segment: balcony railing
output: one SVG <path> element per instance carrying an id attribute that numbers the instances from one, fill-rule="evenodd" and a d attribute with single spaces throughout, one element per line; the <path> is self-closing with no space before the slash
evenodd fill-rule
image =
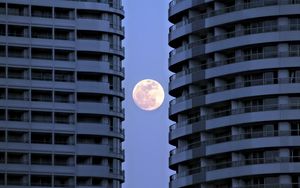
<path id="1" fill-rule="evenodd" d="M 190 118 L 186 120 L 184 120 L 170 126 L 170 132 L 171 132 L 177 128 L 183 127 L 193 123 L 202 122 L 206 122 L 204 121 L 227 116 L 228 116 L 254 112 L 274 111 L 281 110 L 291 110 L 300 109 L 300 104 L 275 104 L 271 105 L 262 105 L 243 107 L 244 108 L 230 109 L 221 111 L 207 114 L 208 115 L 201 115 Z"/>
<path id="2" fill-rule="evenodd" d="M 278 78 L 262 79 L 248 80 L 246 81 L 233 83 L 218 87 L 214 87 L 207 89 L 202 90 L 198 92 L 185 95 L 177 98 L 170 101 L 170 105 L 172 105 L 191 99 L 195 97 L 202 96 L 209 94 L 225 91 L 234 89 L 238 89 L 248 87 L 259 86 L 268 85 L 279 84 L 283 84 L 300 83 L 300 78 L 294 77 L 290 77 L 288 78 Z"/>
<path id="3" fill-rule="evenodd" d="M 53 56 L 50 54 L 32 54 L 32 58 L 35 59 L 49 60 L 53 60 Z"/>
<path id="4" fill-rule="evenodd" d="M 197 72 L 207 69 L 222 66 L 237 63 L 241 63 L 253 60 L 265 59 L 281 57 L 300 57 L 300 51 L 292 51 L 284 52 L 273 51 L 269 52 L 261 53 L 256 53 L 249 55 L 245 55 L 232 58 L 227 58 L 221 61 L 210 62 L 205 64 L 202 64 L 198 66 L 179 72 L 175 74 L 170 77 L 170 81 L 172 81 L 183 76 Z"/>
<path id="5" fill-rule="evenodd" d="M 265 131 L 261 130 L 263 131 L 257 131 L 246 133 L 242 133 L 234 135 L 229 135 L 206 140 L 204 141 L 199 141 L 188 144 L 188 145 L 176 148 L 170 151 L 170 156 L 172 156 L 179 153 L 190 150 L 215 144 L 227 142 L 245 140 L 245 139 L 262 138 L 270 137 L 287 136 L 300 136 L 300 131 L 298 130 L 276 131 L 278 130 L 270 131 Z"/>
<path id="6" fill-rule="evenodd" d="M 11 179 L 7 179 L 7 185 L 18 186 L 28 186 L 29 184 L 30 183 L 21 180 L 21 177 L 19 181 L 17 179 L 16 181 L 14 177 L 13 179 L 9 180 Z"/>
<path id="7" fill-rule="evenodd" d="M 52 102 L 52 97 L 50 96 L 33 96 L 35 97 L 31 97 L 31 101 L 42 102 Z"/>
<path id="8" fill-rule="evenodd" d="M 224 14 L 253 8 L 257 8 L 261 7 L 279 5 L 289 5 L 300 4 L 300 1 L 298 0 L 259 0 L 261 1 L 249 2 L 245 3 L 241 3 L 231 6 L 226 7 L 218 10 L 213 10 L 209 12 L 201 14 L 196 16 L 180 22 L 170 27 L 170 32 L 187 24 L 189 24 L 195 21 Z M 179 1 L 180 2 L 184 0 L 175 0 L 170 3 L 171 7 L 172 6 L 176 5 Z"/>
<path id="9" fill-rule="evenodd" d="M 273 183 L 275 184 L 254 184 L 250 185 L 238 186 L 234 188 L 296 188 L 300 187 L 300 184 L 298 183 L 285 184 L 279 183 L 281 184 L 277 184 Z"/>
<path id="10" fill-rule="evenodd" d="M 36 80 L 51 81 L 52 80 L 52 76 L 51 73 L 44 74 L 42 73 L 32 73 L 31 78 L 32 80 Z"/>
<path id="11" fill-rule="evenodd" d="M 75 164 L 75 162 L 73 161 L 69 161 L 55 160 L 54 163 L 55 166 L 74 166 Z"/>
<path id="12" fill-rule="evenodd" d="M 14 52 L 8 51 L 8 57 L 19 58 L 29 58 L 28 54 L 26 54 L 22 52 Z"/>
<path id="13" fill-rule="evenodd" d="M 7 36 L 16 37 L 29 37 L 29 34 L 27 33 L 8 33 Z M 5 33 L 4 34 L 5 36 Z"/>
<path id="14" fill-rule="evenodd" d="M 34 187 L 36 186 L 39 187 L 51 187 L 52 186 L 51 179 L 49 181 L 45 181 L 31 182 L 30 185 Z"/>
<path id="15" fill-rule="evenodd" d="M 41 159 L 37 160 L 39 159 L 32 159 L 31 162 L 32 165 L 52 165 L 52 161 L 51 160 Z"/>
<path id="16" fill-rule="evenodd" d="M 119 5 L 115 5 L 114 2 L 113 4 L 111 0 L 66 0 L 69 1 L 86 2 L 97 3 L 102 3 L 107 4 L 111 7 L 117 9 L 122 10 L 124 9 L 123 6 Z"/>
<path id="17" fill-rule="evenodd" d="M 8 137 L 7 140 L 7 142 L 18 143 L 29 143 L 29 142 L 28 138 L 25 138 L 21 137 L 23 138 L 15 137 Z"/>
<path id="18" fill-rule="evenodd" d="M 35 122 L 46 123 L 52 123 L 52 118 L 48 117 L 50 118 L 44 117 L 34 117 L 33 115 L 31 122 Z"/>
<path id="19" fill-rule="evenodd" d="M 34 38 L 48 39 L 52 39 L 54 37 L 52 36 L 54 35 L 50 34 L 42 33 L 44 34 L 40 33 L 32 33 L 31 37 Z"/>
<path id="20" fill-rule="evenodd" d="M 176 54 L 202 45 L 231 38 L 244 36 L 262 33 L 274 32 L 279 31 L 294 31 L 295 29 L 299 29 L 300 27 L 299 25 L 294 25 L 288 24 L 290 25 L 282 26 L 278 25 L 274 25 L 259 27 L 252 28 L 248 29 L 244 29 L 236 31 L 225 33 L 221 35 L 206 38 L 187 44 L 182 46 L 175 49 L 170 52 L 170 58 Z"/>
<path id="21" fill-rule="evenodd" d="M 300 156 L 293 156 L 291 157 L 282 157 L 262 158 L 255 158 L 237 161 L 232 161 L 228 162 L 218 163 L 214 165 L 202 167 L 199 167 L 191 169 L 185 170 L 187 171 L 180 172 L 171 176 L 170 179 L 172 181 L 177 179 L 178 178 L 196 174 L 201 173 L 205 173 L 209 171 L 217 170 L 226 168 L 239 167 L 249 165 L 265 164 L 276 163 L 289 163 L 300 162 Z"/>
<path id="22" fill-rule="evenodd" d="M 7 162 L 7 164 L 25 164 L 23 165 L 29 164 L 29 162 L 26 158 L 26 160 L 22 159 L 15 159 L 8 157 Z"/>

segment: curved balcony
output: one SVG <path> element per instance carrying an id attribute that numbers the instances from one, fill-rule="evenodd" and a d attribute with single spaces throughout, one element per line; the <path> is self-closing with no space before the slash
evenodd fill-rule
<path id="1" fill-rule="evenodd" d="M 183 121 L 181 121 L 177 123 L 170 126 L 170 132 L 171 132 L 179 128 L 187 126 L 191 124 L 199 122 L 199 123 L 204 122 L 202 123 L 212 120 L 220 118 L 229 117 L 245 114 L 249 114 L 257 112 L 264 112 L 275 111 L 294 110 L 298 110 L 300 109 L 300 105 L 296 104 L 276 104 L 272 105 L 263 105 L 251 106 L 229 110 L 222 111 L 205 115 L 200 116 L 196 116 Z M 219 125 L 222 127 L 225 125 Z"/>
<path id="2" fill-rule="evenodd" d="M 0 20 L 5 21 L 8 16 L 8 19 L 16 23 L 25 24 L 29 22 L 38 25 L 44 25 L 47 23 L 52 23 L 48 26 L 55 26 L 60 27 L 67 28 L 73 31 L 75 27 L 80 30 L 88 30 L 105 32 L 115 34 L 120 36 L 122 41 L 124 38 L 125 32 L 124 27 L 119 25 L 110 23 L 110 21 L 106 19 L 96 19 L 81 17 L 76 18 L 78 19 L 57 19 L 50 17 L 35 17 L 31 18 L 28 15 L 9 15 L 0 17 Z M 74 45 L 72 42 L 76 39 L 72 38 L 60 38 L 58 35 L 53 42 L 56 46 L 67 47 L 73 47 Z M 20 43 L 29 44 L 25 42 L 28 41 L 29 36 L 23 35 L 17 35 L 13 33 L 9 35 L 11 38 L 9 41 L 14 44 L 15 42 Z M 31 37 L 33 41 L 37 45 L 43 44 L 42 38 L 44 41 L 53 39 L 51 35 L 41 35 L 39 36 L 33 36 Z M 18 17 L 22 16 L 22 20 Z M 15 41 L 13 37 L 17 38 Z M 61 43 L 63 39 L 63 46 Z M 3 33 L 0 35 L 5 36 Z"/>
<path id="3" fill-rule="evenodd" d="M 258 53 L 231 58 L 216 62 L 212 62 L 200 65 L 174 74 L 169 78 L 170 82 L 169 86 L 171 93 L 176 89 L 188 84 L 194 81 L 200 81 L 204 79 L 209 79 L 226 75 L 231 74 L 235 74 L 240 72 L 244 72 L 256 70 L 267 69 L 271 69 L 281 67 L 288 67 L 295 68 L 300 66 L 296 63 L 300 57 L 300 51 L 295 51 L 281 52 L 273 51 L 275 52 L 262 53 Z M 201 77 L 197 76 L 198 80 L 194 80 L 195 75 L 202 75 Z M 193 80 L 189 79 L 188 80 L 189 76 L 193 78 Z M 279 57 L 283 62 L 279 61 Z M 184 82 L 181 81 L 183 78 Z"/>
<path id="4" fill-rule="evenodd" d="M 66 1 L 65 3 L 67 3 L 67 1 L 70 1 L 81 3 L 78 5 L 82 5 L 80 4 L 84 3 L 84 5 L 88 6 L 88 9 L 93 9 L 94 6 L 100 4 L 98 3 L 103 4 L 109 5 L 107 6 L 113 9 L 115 9 L 114 12 L 114 13 L 118 13 L 122 15 L 124 18 L 124 7 L 122 5 L 118 5 L 115 3 L 113 3 L 109 0 L 57 0 L 59 3 L 59 1 L 63 2 Z M 89 3 L 88 4 L 88 5 L 85 4 Z"/>
<path id="5" fill-rule="evenodd" d="M 118 159 L 122 161 L 124 161 L 124 155 L 125 157 L 124 150 L 121 149 L 121 147 L 112 147 L 111 145 L 107 144 L 101 144 L 103 145 L 97 144 L 88 144 L 90 143 L 84 144 L 78 144 L 77 142 L 76 146 L 77 154 L 80 155 L 91 155 L 92 152 L 93 154 L 94 155 L 99 156 L 110 157 Z"/>
<path id="6" fill-rule="evenodd" d="M 239 186 L 235 188 L 285 188 L 300 187 L 300 184 L 298 183 L 291 183 L 289 184 L 285 183 L 282 183 L 278 184 L 255 184 L 243 186 Z"/>
<path id="7" fill-rule="evenodd" d="M 281 84 L 285 84 L 300 83 L 300 80 L 297 79 L 293 77 L 288 77 L 290 78 L 281 78 L 265 79 L 261 79 L 249 80 L 241 82 L 231 83 L 233 84 L 227 84 L 223 86 L 216 87 L 212 87 L 208 89 L 204 89 L 199 91 L 195 93 L 191 93 L 177 98 L 170 101 L 170 105 L 174 105 L 181 102 L 191 99 L 195 97 L 207 95 L 213 93 L 220 92 L 228 90 L 243 88 L 248 87 L 259 86 L 266 85 Z"/>
<path id="8" fill-rule="evenodd" d="M 183 89 L 194 83 L 205 84 L 208 80 L 213 81 L 214 78 L 224 78 L 228 75 L 232 76 L 237 75 L 241 73 L 246 73 L 254 71 L 267 71 L 285 67 L 291 69 L 295 69 L 299 68 L 299 64 L 296 62 L 300 61 L 300 52 L 296 52 L 295 54 L 283 53 L 289 55 L 277 55 L 282 57 L 281 58 L 277 58 L 269 56 L 264 59 L 245 59 L 239 63 L 235 62 L 222 66 L 204 70 L 199 66 L 189 69 L 180 72 L 170 77 L 169 88 L 169 94 L 174 97 L 180 97 Z"/>
<path id="9" fill-rule="evenodd" d="M 179 14 L 193 7 L 200 6 L 204 6 L 206 3 L 211 2 L 213 1 L 211 0 L 193 0 L 189 1 L 181 0 L 172 0 L 169 4 L 169 21 L 174 22 L 176 22 L 178 17 L 180 17 L 180 15 Z"/>
<path id="10" fill-rule="evenodd" d="M 89 164 L 80 165 L 82 164 L 76 166 L 77 170 L 77 176 L 86 177 L 99 177 L 117 179 L 123 181 L 124 179 L 124 172 L 118 169 L 114 169 L 109 167 L 110 166 L 104 166 Z"/>
<path id="11" fill-rule="evenodd" d="M 205 89 L 195 93 L 191 93 L 177 98 L 170 101 L 169 115 L 171 119 L 176 118 L 176 114 L 193 108 L 214 103 L 235 99 L 248 97 L 278 94 L 284 94 L 291 93 L 295 94 L 299 93 L 299 86 L 300 80 L 293 78 L 274 78 L 272 79 L 268 79 L 248 80 L 243 82 L 239 82 L 218 87 L 214 87 L 207 89 Z M 254 90 L 257 92 L 250 92 Z"/>
<path id="12" fill-rule="evenodd" d="M 182 186 L 170 186 L 173 187 L 182 187 L 186 186 L 190 183 L 199 183 L 212 181 L 216 179 L 222 179 L 234 177 L 244 176 L 251 175 L 255 173 L 256 175 L 261 174 L 267 174 L 282 173 L 282 169 L 279 167 L 283 164 L 287 165 L 287 168 L 284 170 L 288 173 L 291 172 L 295 173 L 299 173 L 299 169 L 292 167 L 295 166 L 299 166 L 300 156 L 295 156 L 291 157 L 284 157 L 262 158 L 256 158 L 243 160 L 224 163 L 220 163 L 210 166 L 196 168 L 181 172 L 179 174 L 175 174 L 170 177 L 170 182 L 176 181 L 182 178 L 188 178 L 190 181 L 182 181 Z M 202 178 L 189 178 L 187 177 L 192 176 L 198 175 L 205 174 Z M 218 173 L 217 177 L 212 177 Z M 266 170 L 261 170 L 264 168 Z"/>
<path id="13" fill-rule="evenodd" d="M 270 121 L 299 121 L 299 115 L 300 111 L 296 109 L 287 109 L 283 110 L 264 111 L 248 113 L 239 114 L 232 116 L 225 116 L 221 118 L 213 119 L 206 121 L 196 121 L 190 120 L 190 122 L 180 126 L 176 128 L 177 124 L 173 124 L 169 133 L 169 143 L 173 145 L 177 143 L 177 139 L 191 135 L 202 131 L 231 126 L 236 125 L 240 125 L 245 123 L 249 123 L 253 124 L 258 123 Z"/>
<path id="14" fill-rule="evenodd" d="M 218 137 L 204 141 L 197 141 L 182 147 L 176 148 L 170 151 L 170 156 L 172 156 L 182 152 L 196 148 L 203 147 L 215 144 L 223 143 L 227 142 L 244 140 L 249 139 L 261 138 L 270 137 L 289 136 L 300 136 L 300 132 L 297 130 L 291 130 L 289 131 L 257 131 L 249 133 L 243 133 L 235 135 L 230 135 L 226 136 Z"/>
<path id="15" fill-rule="evenodd" d="M 56 6 L 61 7 L 59 6 L 65 7 L 67 3 L 69 8 L 77 8 L 93 10 L 100 10 L 113 13 L 118 14 L 124 18 L 124 7 L 121 5 L 119 5 L 108 0 L 53 0 L 53 1 L 45 3 L 45 5 Z M 31 2 L 31 4 L 39 6 L 41 6 L 42 3 L 38 1 L 36 2 Z M 16 0 L 10 0 L 10 3 L 16 3 L 16 4 L 20 1 Z M 70 3 L 70 1 L 72 2 L 74 3 Z"/>
<path id="16" fill-rule="evenodd" d="M 125 56 L 125 48 L 119 45 L 111 44 L 110 46 L 110 50 L 109 52 L 113 54 L 116 54 L 120 56 L 121 60 L 124 60 Z"/>
<path id="17" fill-rule="evenodd" d="M 260 45 L 273 42 L 281 43 L 285 43 L 287 41 L 298 41 L 297 36 L 299 35 L 300 31 L 294 31 L 290 32 L 286 31 L 283 31 L 279 33 L 275 32 L 269 33 L 264 33 L 246 36 L 238 38 L 234 38 L 213 43 L 205 44 L 194 44 L 197 46 L 190 46 L 189 49 L 183 51 L 175 55 L 171 58 L 169 58 L 169 62 L 170 66 L 169 69 L 174 72 L 178 71 L 182 64 L 189 60 L 194 59 L 204 58 L 205 54 L 209 54 L 214 53 L 217 51 L 221 51 L 226 50 L 223 46 L 228 46 L 228 48 L 241 48 L 246 45 Z M 247 41 L 252 41 L 248 43 Z M 227 69 L 224 70 L 228 71 Z"/>
<path id="18" fill-rule="evenodd" d="M 124 109 L 121 109 L 121 106 L 113 106 L 108 103 L 92 102 L 82 102 L 78 101 L 77 104 L 78 109 L 77 111 L 78 113 L 87 114 L 94 114 L 109 115 L 119 117 L 123 119 L 124 119 Z"/>
<path id="19" fill-rule="evenodd" d="M 171 70 L 173 65 L 181 61 L 183 61 L 182 58 L 190 58 L 197 55 L 196 53 L 191 55 L 184 55 L 184 57 L 181 57 L 181 53 L 186 52 L 186 54 L 189 50 L 198 49 L 196 48 L 202 49 L 199 55 L 205 51 L 205 53 L 210 53 L 214 51 L 222 50 L 223 46 L 230 47 L 243 46 L 244 44 L 239 40 L 243 39 L 244 43 L 247 42 L 246 37 L 254 36 L 259 37 L 261 33 L 261 35 L 268 33 L 276 33 L 278 37 L 274 38 L 272 36 L 272 43 L 276 38 L 280 39 L 277 32 L 285 32 L 290 31 L 289 33 L 290 37 L 296 36 L 296 34 L 290 33 L 292 31 L 300 31 L 300 25 L 289 25 L 283 26 L 275 25 L 277 26 L 255 27 L 257 28 L 246 29 L 239 31 L 230 32 L 217 36 L 211 37 L 196 41 L 180 47 L 176 48 L 169 53 L 169 65 Z M 228 45 L 220 45 L 219 42 L 222 41 L 227 41 Z M 262 42 L 268 42 L 268 37 L 263 36 L 264 40 L 267 40 Z M 232 40 L 240 41 L 239 43 L 233 42 Z M 214 47 L 218 45 L 222 46 L 221 47 L 216 48 Z M 285 38 L 284 40 L 288 40 L 291 38 Z M 175 57 L 179 55 L 180 57 Z M 210 44 L 210 46 L 207 45 Z"/>
<path id="20" fill-rule="evenodd" d="M 107 40 L 90 40 L 78 39 L 76 42 L 76 50 L 81 51 L 101 52 L 108 52 L 110 47 L 110 42 Z"/>
<path id="21" fill-rule="evenodd" d="M 109 83 L 107 82 L 101 82 L 83 81 L 77 81 L 77 91 L 83 93 L 100 93 L 110 95 L 114 95 L 119 97 L 123 99 L 124 99 L 125 94 L 125 90 L 123 88 L 121 89 L 113 89 L 111 88 Z"/>
<path id="22" fill-rule="evenodd" d="M 42 81 L 33 80 L 19 79 L 8 78 L 6 79 L 0 79 L 0 84 L 11 87 L 13 86 L 23 88 L 28 88 L 28 85 L 30 85 L 33 87 L 38 88 L 53 89 L 51 88 L 66 90 L 75 90 L 75 83 L 69 82 L 56 82 L 54 85 L 52 81 L 46 81 L 48 80 Z"/>
<path id="23" fill-rule="evenodd" d="M 123 80 L 125 75 L 125 71 L 124 67 L 116 65 L 115 64 L 107 61 L 103 61 L 99 62 L 99 61 L 78 60 L 77 63 L 77 71 L 84 72 L 92 72 L 108 74 L 115 75 L 121 77 Z"/>
<path id="24" fill-rule="evenodd" d="M 239 150 L 253 148 L 270 147 L 279 141 L 280 137 L 284 137 L 287 141 L 289 138 L 293 138 L 297 139 L 300 134 L 299 130 L 291 130 L 289 131 L 259 131 L 248 133 L 242 133 L 234 135 L 230 135 L 221 137 L 216 137 L 216 138 L 203 141 L 199 141 L 171 150 L 170 153 L 169 164 L 171 169 L 175 170 L 178 163 L 182 163 L 182 162 L 201 157 L 209 155 L 214 155 L 219 153 L 223 153 L 223 150 L 219 148 L 226 148 L 227 146 L 226 153 L 228 149 L 229 151 Z M 254 144 L 257 139 L 259 143 L 260 142 L 265 143 L 261 145 Z M 274 144 L 266 144 L 267 142 Z"/>
<path id="25" fill-rule="evenodd" d="M 125 137 L 125 133 L 124 129 L 120 128 L 119 129 L 110 127 L 110 124 L 104 123 L 77 123 L 77 133 L 82 134 L 95 135 L 99 135 L 113 137 L 121 139 L 123 142 Z"/>
<path id="26" fill-rule="evenodd" d="M 191 18 L 187 20 L 182 21 L 171 26 L 169 30 L 171 32 L 174 30 L 179 28 L 187 24 L 189 24 L 196 20 L 209 18 L 222 15 L 224 17 L 225 15 L 223 14 L 226 14 L 239 11 L 243 11 L 249 9 L 264 7 L 272 6 L 285 5 L 295 5 L 300 4 L 300 2 L 291 0 L 271 0 L 273 1 L 266 0 L 263 0 L 254 2 L 246 3 L 240 3 L 233 6 L 226 7 L 218 10 L 214 10 L 207 13 L 201 14 Z"/>

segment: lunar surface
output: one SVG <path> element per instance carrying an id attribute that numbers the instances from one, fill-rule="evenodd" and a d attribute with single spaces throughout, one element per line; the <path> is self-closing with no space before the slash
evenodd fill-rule
<path id="1" fill-rule="evenodd" d="M 161 85 L 157 81 L 149 79 L 145 79 L 137 83 L 134 88 L 132 94 L 133 99 L 136 105 L 143 110 L 150 111 L 154 110 L 160 107 L 164 100 L 164 91 Z"/>

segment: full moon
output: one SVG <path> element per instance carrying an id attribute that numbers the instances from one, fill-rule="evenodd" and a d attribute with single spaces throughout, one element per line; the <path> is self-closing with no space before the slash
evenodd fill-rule
<path id="1" fill-rule="evenodd" d="M 150 111 L 154 110 L 160 107 L 164 100 L 164 91 L 162 87 L 157 81 L 149 79 L 145 79 L 137 83 L 134 88 L 132 94 L 133 99 L 136 105 L 143 110 Z"/>

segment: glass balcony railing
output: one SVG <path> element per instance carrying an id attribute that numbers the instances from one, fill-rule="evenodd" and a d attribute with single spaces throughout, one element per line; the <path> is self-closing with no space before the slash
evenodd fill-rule
<path id="1" fill-rule="evenodd" d="M 290 77 L 286 78 L 275 78 L 265 79 L 247 80 L 242 82 L 238 82 L 224 85 L 225 86 L 214 87 L 210 87 L 212 88 L 202 90 L 198 92 L 185 95 L 177 98 L 170 101 L 170 105 L 174 105 L 181 102 L 197 97 L 202 96 L 209 94 L 225 91 L 235 89 L 245 88 L 247 87 L 260 86 L 278 84 L 285 84 L 300 83 L 300 78 L 296 77 Z"/>
<path id="2" fill-rule="evenodd" d="M 262 33 L 272 32 L 283 31 L 293 31 L 300 28 L 300 25 L 288 25 L 284 26 L 274 25 L 269 25 L 271 26 L 258 27 L 247 29 L 243 29 L 238 31 L 228 32 L 221 35 L 206 38 L 184 45 L 173 50 L 169 53 L 170 58 L 176 54 L 202 45 L 214 42 L 232 38 L 250 35 Z"/>
<path id="3" fill-rule="evenodd" d="M 248 139 L 261 138 L 271 137 L 286 136 L 300 136 L 300 131 L 298 130 L 276 131 L 278 130 L 270 131 L 265 131 L 261 130 L 263 131 L 257 131 L 245 133 L 242 133 L 234 135 L 229 135 L 215 138 L 203 141 L 200 141 L 194 142 L 184 146 L 176 148 L 170 151 L 170 156 L 172 156 L 180 153 L 186 151 L 199 148 L 204 147 L 215 144 L 223 143 L 227 142 L 244 140 Z"/>
<path id="4" fill-rule="evenodd" d="M 180 22 L 170 27 L 170 32 L 179 28 L 183 26 L 191 23 L 195 21 L 212 17 L 238 11 L 254 8 L 279 5 L 291 5 L 300 4 L 300 0 L 260 0 L 260 1 L 241 3 L 231 6 L 225 7 L 221 9 L 217 10 L 213 10 L 196 16 Z M 170 3 L 171 7 L 175 5 L 184 0 L 174 0 Z"/>
<path id="5" fill-rule="evenodd" d="M 98 3 L 102 3 L 107 4 L 111 7 L 117 9 L 122 10 L 124 9 L 122 5 L 119 5 L 115 3 L 114 4 L 112 0 L 68 0 L 66 1 L 70 1 L 85 2 Z"/>
<path id="6" fill-rule="evenodd" d="M 258 60 L 274 58 L 280 57 L 284 58 L 285 57 L 300 57 L 300 51 L 290 51 L 286 52 L 270 51 L 271 52 L 258 53 L 254 53 L 249 55 L 245 55 L 231 58 L 226 58 L 223 60 L 219 61 L 215 61 L 199 65 L 189 69 L 182 71 L 179 72 L 175 74 L 170 77 L 170 81 L 172 81 L 183 76 L 197 72 L 207 69 L 231 64 L 240 63 L 246 62 L 254 60 Z"/>
<path id="7" fill-rule="evenodd" d="M 199 123 L 204 122 L 208 120 L 224 117 L 228 116 L 237 115 L 248 113 L 259 112 L 273 111 L 284 110 L 299 110 L 300 108 L 300 104 L 274 104 L 270 105 L 263 105 L 249 106 L 241 108 L 234 109 L 230 109 L 216 112 L 205 115 L 194 116 L 194 117 L 181 121 L 170 126 L 170 132 L 174 131 L 175 129 L 189 125 L 195 123 Z"/>
<path id="8" fill-rule="evenodd" d="M 178 178 L 192 175 L 202 173 L 207 173 L 205 172 L 216 170 L 228 168 L 245 166 L 250 165 L 265 164 L 278 163 L 282 164 L 283 163 L 290 163 L 299 162 L 300 160 L 300 156 L 293 156 L 291 157 L 282 157 L 262 158 L 255 158 L 242 160 L 236 161 L 225 162 L 221 163 L 217 163 L 213 165 L 210 166 L 200 167 L 195 168 L 186 170 L 187 171 L 180 172 L 171 176 L 170 179 L 172 181 L 178 179 Z"/>
<path id="9" fill-rule="evenodd" d="M 296 188 L 300 187 L 300 184 L 298 183 L 285 184 L 281 183 L 279 184 L 278 182 L 277 184 L 275 183 L 273 184 L 256 184 L 248 185 L 238 186 L 235 188 Z"/>

